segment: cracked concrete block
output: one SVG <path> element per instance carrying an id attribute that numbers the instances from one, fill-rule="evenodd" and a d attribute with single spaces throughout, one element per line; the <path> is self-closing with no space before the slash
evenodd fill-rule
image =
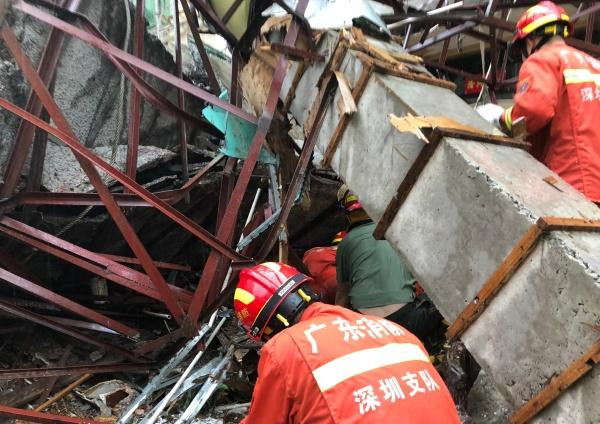
<path id="1" fill-rule="evenodd" d="M 87 176 L 68 147 L 52 143 L 48 143 L 42 178 L 42 186 L 50 192 L 77 192 L 84 193 L 93 191 L 94 189 Z M 168 150 L 152 146 L 139 146 L 137 168 L 138 172 L 142 171 L 173 159 L 177 155 Z M 122 171 L 125 167 L 127 152 L 127 146 L 118 146 L 115 152 L 113 166 Z M 92 152 L 111 165 L 112 148 L 108 146 L 103 146 L 92 149 Z M 103 171 L 97 168 L 104 181 L 109 185 L 116 182 Z"/>
<path id="2" fill-rule="evenodd" d="M 404 259 L 448 321 L 454 320 L 480 289 L 531 225 L 541 216 L 600 219 L 600 209 L 523 150 L 473 141 L 444 138 L 433 155 L 386 233 L 386 237 Z M 513 410 L 524 404 L 552 377 L 565 369 L 597 340 L 598 334 L 582 323 L 600 324 L 600 234 L 553 232 L 543 238 L 490 306 L 462 337 L 468 347 Z M 494 129 L 456 95 L 447 89 L 391 76 L 373 73 L 332 158 L 331 166 L 358 195 L 368 213 L 378 221 L 424 144 L 415 135 L 397 132 L 389 123 L 388 115 L 444 116 L 491 134 Z M 559 398 L 532 422 L 546 422 L 586 424 L 600 422 L 600 406 L 597 402 L 600 383 L 597 368 Z M 300 123 L 313 103 L 318 72 L 306 72 L 298 87 L 308 88 L 292 102 L 291 109 Z M 341 117 L 334 107 L 340 96 L 337 92 L 333 105 L 329 107 L 319 134 L 317 150 L 323 154 Z M 348 51 L 341 68 L 353 85 L 363 67 L 355 53 Z M 550 174 L 559 181 L 554 188 L 543 180 Z"/>

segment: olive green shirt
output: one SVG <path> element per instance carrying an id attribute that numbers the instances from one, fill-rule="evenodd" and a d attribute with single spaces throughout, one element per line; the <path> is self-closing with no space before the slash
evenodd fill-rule
<path id="1" fill-rule="evenodd" d="M 376 225 L 370 222 L 351 229 L 338 246 L 336 260 L 337 281 L 341 284 L 349 284 L 349 291 L 350 303 L 354 309 L 360 309 L 378 307 L 401 303 L 410 303 L 414 297 L 414 278 L 398 255 L 386 240 L 375 240 L 372 235 Z"/>

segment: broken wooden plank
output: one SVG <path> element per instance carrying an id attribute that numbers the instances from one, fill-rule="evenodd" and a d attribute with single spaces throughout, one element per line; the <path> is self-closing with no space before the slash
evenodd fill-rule
<path id="1" fill-rule="evenodd" d="M 340 91 L 341 97 L 340 101 L 338 103 L 338 110 L 340 114 L 348 115 L 357 112 L 357 107 L 355 101 L 353 97 L 352 92 L 349 81 L 344 73 L 337 70 L 333 72 L 336 77 L 338 83 L 338 87 Z"/>

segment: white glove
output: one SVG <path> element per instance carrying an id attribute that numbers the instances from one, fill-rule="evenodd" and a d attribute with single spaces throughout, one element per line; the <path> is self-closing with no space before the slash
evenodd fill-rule
<path id="1" fill-rule="evenodd" d="M 487 121 L 499 129 L 502 129 L 500 123 L 500 119 L 501 115 L 505 112 L 505 109 L 498 105 L 492 103 L 488 103 L 477 107 L 475 110 Z"/>

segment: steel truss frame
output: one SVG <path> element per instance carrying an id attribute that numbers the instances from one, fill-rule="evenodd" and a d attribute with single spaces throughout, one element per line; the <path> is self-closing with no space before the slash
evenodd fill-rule
<path id="1" fill-rule="evenodd" d="M 510 45 L 506 40 L 508 35 L 514 32 L 515 22 L 506 18 L 518 19 L 516 15 L 509 16 L 509 12 L 518 8 L 530 7 L 539 1 L 521 0 L 482 0 L 478 2 L 462 2 L 456 7 L 444 6 L 444 1 L 440 0 L 437 5 L 438 9 L 427 12 L 406 14 L 394 14 L 383 18 L 393 32 L 403 36 L 405 46 L 410 53 L 419 53 L 430 47 L 443 43 L 438 60 L 429 60 L 425 62 L 428 67 L 476 81 L 483 82 L 489 91 L 491 100 L 495 102 L 497 90 L 514 86 L 516 78 L 506 79 L 506 69 Z M 489 70 L 481 75 L 466 72 L 462 69 L 455 68 L 447 65 L 447 56 L 451 40 L 463 36 L 470 37 L 486 43 L 490 58 Z M 600 57 L 600 45 L 592 43 L 594 32 L 595 18 L 600 9 L 600 3 L 583 0 L 576 3 L 577 11 L 571 18 L 576 24 L 579 20 L 586 19 L 586 28 L 582 39 L 575 37 L 568 38 L 567 43 L 594 56 Z M 445 28 L 442 32 L 430 33 L 434 25 Z M 568 3 L 573 5 L 575 2 L 559 1 L 555 3 Z M 494 16 L 499 11 L 501 17 Z"/>
<path id="2" fill-rule="evenodd" d="M 247 34 L 238 40 L 227 27 L 227 22 L 241 2 L 235 2 L 221 20 L 205 0 L 174 0 L 184 13 L 208 76 L 210 90 L 204 90 L 182 79 L 181 60 L 177 60 L 177 75 L 172 75 L 141 59 L 144 47 L 143 1 L 138 0 L 135 13 L 133 55 L 117 48 L 84 16 L 76 12 L 81 0 L 16 0 L 11 7 L 51 26 L 48 42 L 36 69 L 26 56 L 7 23 L 0 30 L 2 42 L 12 54 L 33 89 L 24 109 L 0 98 L 0 106 L 22 118 L 0 189 L 0 235 L 45 252 L 163 304 L 177 321 L 179 328 L 165 336 L 138 346 L 133 352 L 78 331 L 62 323 L 2 300 L 0 309 L 12 315 L 47 327 L 114 352 L 130 362 L 123 367 L 146 362 L 144 355 L 162 348 L 167 343 L 198 334 L 199 322 L 231 296 L 231 284 L 240 268 L 252 264 L 256 246 L 249 245 L 239 254 L 233 246 L 238 217 L 261 148 L 270 129 L 290 60 L 300 57 L 320 59 L 311 52 L 302 52 L 295 46 L 300 29 L 308 29 L 304 14 L 309 0 L 299 1 L 284 41 L 275 50 L 280 53 L 262 115 L 257 118 L 242 109 L 238 75 L 250 44 L 264 19 L 257 15 L 248 25 Z M 506 20 L 510 8 L 528 6 L 538 1 L 491 0 L 468 4 L 440 13 L 404 13 L 401 0 L 380 0 L 394 9 L 394 15 L 384 17 L 386 23 L 404 32 L 408 52 L 417 52 L 443 42 L 439 60 L 426 62 L 428 66 L 485 83 L 494 99 L 497 90 L 516 83 L 503 77 L 507 62 L 507 45 L 502 35 L 513 31 L 514 24 Z M 60 51 L 66 34 L 98 48 L 131 83 L 126 171 L 121 172 L 83 146 L 76 137 L 51 94 Z M 140 103 L 142 98 L 163 113 L 176 118 L 179 123 L 182 169 L 187 169 L 186 145 L 188 130 L 193 127 L 220 138 L 221 133 L 201 117 L 185 110 L 183 99 L 187 94 L 259 126 L 237 178 L 234 171 L 237 160 L 219 155 L 178 189 L 152 193 L 135 181 L 140 133 Z M 134 258 L 113 257 L 90 251 L 4 215 L 21 205 L 92 205 L 105 207 L 134 253 Z M 211 250 L 194 294 L 166 282 L 158 268 L 186 270 L 181 265 L 160 263 L 153 260 L 121 209 L 127 207 L 152 207 L 208 245 Z M 47 134 L 51 134 L 71 148 L 97 193 L 43 193 L 39 191 Z M 0 278 L 58 306 L 73 311 L 126 337 L 136 337 L 137 330 L 55 293 L 27 273 L 25 268 L 4 251 L 0 257 Z M 174 208 L 218 164 L 224 162 L 224 169 L 219 198 L 218 219 L 215 234 L 210 233 Z M 218 98 L 221 88 L 200 37 L 197 12 L 229 42 L 233 49 L 232 84 L 229 104 Z M 476 75 L 446 65 L 450 39 L 463 35 L 473 37 L 490 45 L 491 69 L 487 75 Z M 302 151 L 292 184 L 284 197 L 284 212 L 268 235 L 267 244 L 256 254 L 260 260 L 266 257 L 285 221 L 314 145 L 312 135 Z M 570 39 L 572 45 L 599 56 L 600 47 L 591 43 L 596 15 L 600 10 L 600 4 L 583 0 L 574 20 L 587 19 L 584 39 Z M 178 89 L 178 101 L 175 105 L 144 81 L 143 74 L 149 74 Z M 26 190 L 17 194 L 15 190 L 32 145 L 31 174 Z M 99 177 L 98 167 L 124 186 L 124 194 L 113 194 Z M 315 117 L 316 128 L 328 105 L 323 103 Z M 262 10 L 274 1 L 257 1 L 256 10 Z M 181 57 L 181 40 L 177 30 L 176 57 Z M 32 421 L 45 422 L 53 417 L 27 416 Z M 0 414 L 19 416 L 19 410 L 1 410 Z M 446 30 L 433 34 L 431 28 L 437 24 Z M 130 264 L 140 264 L 144 271 L 133 268 Z M 60 375 L 60 368 L 54 368 L 51 375 Z M 65 372 L 73 373 L 73 368 L 64 367 Z M 502 11 L 501 18 L 495 17 L 496 11 Z M 33 374 L 45 372 L 30 370 Z"/>
<path id="3" fill-rule="evenodd" d="M 243 62 L 240 49 L 247 40 L 235 40 L 206 2 L 182 0 L 174 0 L 175 6 L 183 11 L 207 73 L 210 87 L 209 92 L 189 83 L 182 78 L 180 32 L 176 31 L 176 75 L 172 75 L 141 59 L 144 47 L 143 1 L 137 3 L 134 20 L 133 55 L 116 47 L 83 15 L 76 12 L 81 0 L 15 0 L 11 7 L 51 26 L 51 34 L 36 70 L 7 24 L 0 23 L 0 39 L 18 65 L 32 89 L 27 105 L 23 109 L 0 97 L 0 106 L 22 119 L 4 174 L 4 183 L 0 188 L 0 236 L 32 247 L 164 304 L 180 328 L 165 336 L 138 346 L 133 352 L 75 330 L 65 323 L 0 300 L 0 309 L 11 316 L 38 324 L 111 351 L 132 362 L 145 364 L 144 354 L 163 348 L 166 343 L 185 337 L 189 338 L 198 331 L 199 319 L 205 317 L 221 304 L 230 290 L 221 291 L 228 266 L 232 267 L 234 277 L 241 268 L 255 262 L 247 256 L 253 249 L 246 248 L 239 254 L 233 244 L 238 215 L 262 146 L 269 131 L 288 66 L 287 53 L 281 54 L 263 114 L 258 118 L 242 110 L 238 74 Z M 51 93 L 59 55 L 66 34 L 98 48 L 131 83 L 127 156 L 125 173 L 118 170 L 83 146 L 74 133 Z M 187 129 L 196 128 L 219 138 L 222 134 L 202 117 L 185 111 L 183 98 L 192 95 L 209 104 L 215 105 L 242 119 L 259 125 L 247 157 L 237 178 L 233 172 L 237 161 L 229 159 L 226 164 L 219 204 L 219 221 L 214 235 L 175 209 L 174 205 L 187 198 L 192 189 L 218 164 L 223 163 L 224 155 L 218 155 L 195 175 L 187 179 Z M 124 207 L 152 207 L 208 245 L 212 251 L 194 294 L 166 282 L 158 268 L 190 271 L 188 266 L 154 261 L 122 211 Z M 56 205 L 104 206 L 134 254 L 132 259 L 93 252 L 7 216 L 13 209 L 22 206 Z M 178 119 L 184 183 L 179 189 L 152 193 L 136 182 L 136 174 L 140 132 L 140 103 L 142 98 L 160 111 Z M 3 250 L 0 259 L 0 280 L 29 293 L 120 335 L 136 339 L 138 330 L 49 290 L 7 252 Z M 96 193 L 47 193 L 38 191 L 45 154 L 45 136 L 51 134 L 70 148 L 95 189 Z M 196 9 L 234 46 L 231 103 L 218 99 L 221 89 L 199 34 Z M 302 16 L 309 0 L 302 0 L 294 12 L 296 16 L 281 47 L 284 51 L 294 51 L 300 25 L 308 25 Z M 149 74 L 175 87 L 179 93 L 176 105 L 143 80 L 143 74 Z M 31 164 L 36 180 L 29 183 L 27 190 L 16 193 L 16 187 L 33 144 Z M 123 194 L 111 193 L 100 177 L 98 167 L 124 186 Z M 50 370 L 29 370 L 30 375 L 68 375 L 77 371 L 72 366 Z M 142 266 L 143 272 L 132 268 L 131 264 Z M 263 1 L 259 7 L 264 9 L 271 2 Z M 250 21 L 249 28 L 261 27 Z M 233 6 L 228 15 L 236 12 Z"/>

